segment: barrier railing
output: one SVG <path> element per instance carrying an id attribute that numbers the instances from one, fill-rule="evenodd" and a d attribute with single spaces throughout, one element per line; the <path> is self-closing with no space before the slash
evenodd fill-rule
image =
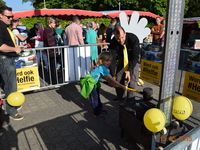
<path id="1" fill-rule="evenodd" d="M 36 50 L 40 55 L 40 66 L 38 66 L 40 82 L 40 89 L 43 89 L 56 87 L 68 84 L 71 82 L 75 82 L 79 81 L 79 78 L 84 76 L 89 73 L 90 69 L 90 52 L 91 46 L 95 46 L 100 45 L 100 51 L 107 51 L 108 47 L 109 46 L 104 46 L 110 44 L 108 43 L 100 43 L 96 44 L 88 44 L 84 45 L 68 46 L 63 46 L 47 47 L 39 48 L 25 49 L 28 50 Z M 44 64 L 43 53 L 43 51 L 47 51 L 46 58 L 47 56 L 48 64 Z M 54 50 L 54 54 L 50 56 L 50 50 Z M 98 49 L 97 47 L 97 51 L 96 55 L 98 55 Z M 52 62 L 52 58 L 53 57 L 54 57 L 53 60 L 53 64 Z M 60 70 L 57 66 L 58 64 L 60 68 Z M 60 61 L 59 65 L 58 62 L 58 61 Z M 57 69 L 53 68 L 52 67 L 57 67 L 55 68 Z M 45 67 L 48 66 L 48 68 Z M 53 79 L 52 77 L 53 74 Z"/>

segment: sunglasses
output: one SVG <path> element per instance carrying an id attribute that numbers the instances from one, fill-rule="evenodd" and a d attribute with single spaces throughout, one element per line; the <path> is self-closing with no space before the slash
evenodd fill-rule
<path id="1" fill-rule="evenodd" d="M 12 18 L 12 20 L 14 16 L 7 16 L 3 14 L 1 14 L 7 17 L 7 19 L 8 19 Z"/>

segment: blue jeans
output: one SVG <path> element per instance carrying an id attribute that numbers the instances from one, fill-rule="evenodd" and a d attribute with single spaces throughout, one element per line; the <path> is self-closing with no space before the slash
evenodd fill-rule
<path id="1" fill-rule="evenodd" d="M 48 60 L 47 55 L 42 52 L 44 51 L 39 52 L 41 51 L 39 50 L 36 51 L 37 55 L 36 53 L 37 61 L 38 69 L 39 67 L 41 55 L 41 53 L 46 66 L 47 69 L 48 67 Z"/>
<path id="2" fill-rule="evenodd" d="M 58 55 L 57 68 L 59 70 L 61 66 L 61 55 Z"/>
<path id="3" fill-rule="evenodd" d="M 16 68 L 15 59 L 13 58 L 2 58 L 0 54 L 0 73 L 3 79 L 5 84 L 4 84 L 5 100 L 9 94 L 13 92 L 16 92 L 17 90 L 16 73 Z M 6 107 L 7 115 L 8 113 L 11 117 L 12 116 L 18 113 L 17 111 L 17 107 L 10 106 L 7 102 L 6 100 Z"/>
<path id="4" fill-rule="evenodd" d="M 98 116 L 99 115 L 101 114 L 102 105 L 99 94 L 99 88 L 96 88 L 95 90 L 95 85 L 92 91 L 89 96 L 89 99 L 91 104 L 93 108 L 94 115 Z"/>

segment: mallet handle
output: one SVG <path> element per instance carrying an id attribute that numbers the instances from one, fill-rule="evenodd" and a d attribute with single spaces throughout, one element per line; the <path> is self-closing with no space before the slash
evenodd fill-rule
<path id="1" fill-rule="evenodd" d="M 138 93 L 142 93 L 141 92 L 134 89 L 128 88 L 127 86 L 127 90 L 133 91 Z"/>
<path id="2" fill-rule="evenodd" d="M 138 90 L 132 89 L 127 87 L 127 90 L 133 91 L 139 93 L 143 93 L 140 91 L 136 91 Z M 121 87 L 117 85 L 116 85 L 116 87 Z"/>

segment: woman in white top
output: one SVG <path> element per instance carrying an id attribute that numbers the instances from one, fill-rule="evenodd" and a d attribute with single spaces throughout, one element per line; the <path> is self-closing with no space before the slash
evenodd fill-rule
<path id="1" fill-rule="evenodd" d="M 37 36 L 32 38 L 31 39 L 31 40 L 35 39 L 35 48 L 39 48 L 43 47 L 43 34 L 44 30 L 42 22 L 37 22 L 37 24 L 36 24 L 38 27 Z M 48 69 L 48 60 L 47 55 L 43 53 L 43 50 L 37 50 L 37 64 L 39 69 L 40 61 L 42 61 L 41 58 L 41 54 L 45 63 L 46 69 L 47 71 Z"/>

